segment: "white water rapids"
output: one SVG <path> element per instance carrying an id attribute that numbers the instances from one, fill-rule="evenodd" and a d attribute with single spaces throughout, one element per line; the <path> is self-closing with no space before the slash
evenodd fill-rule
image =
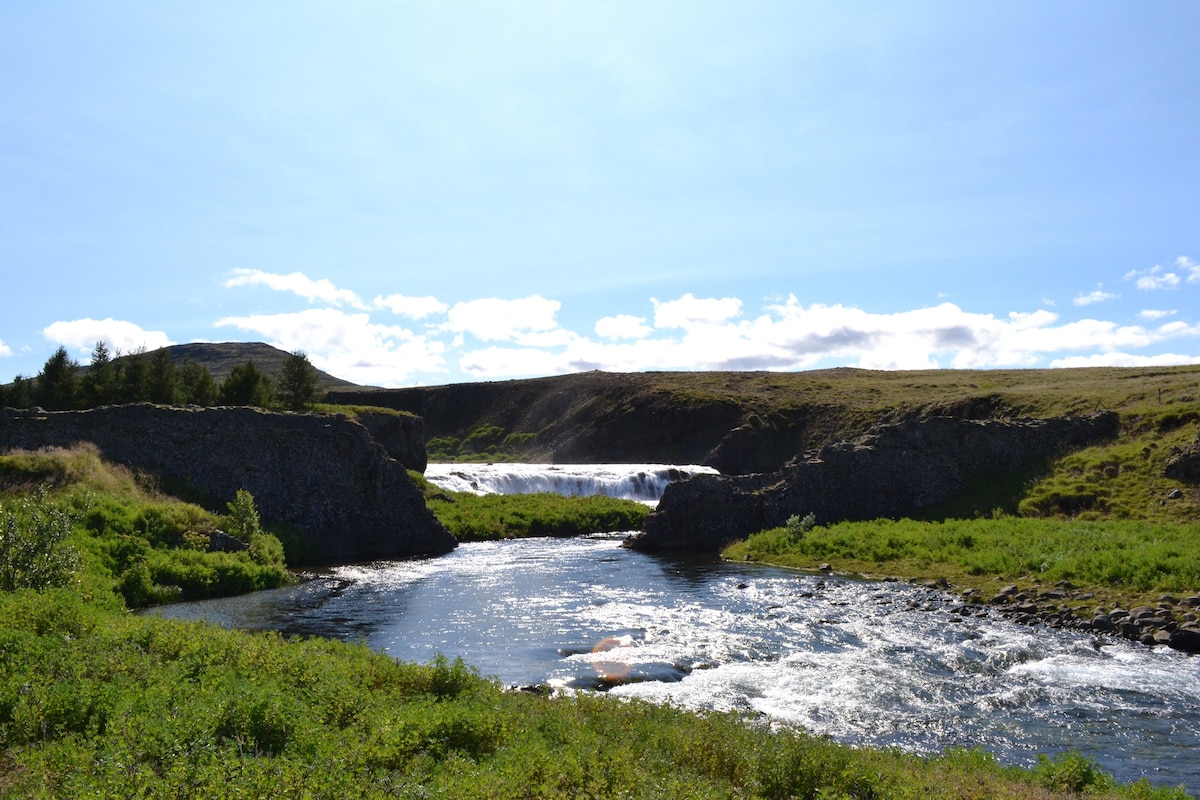
<path id="1" fill-rule="evenodd" d="M 655 505 L 668 484 L 701 473 L 717 474 L 714 468 L 696 465 L 676 466 L 656 464 L 623 464 L 557 465 L 510 463 L 476 464 L 448 463 L 428 464 L 425 475 L 430 482 L 446 490 L 482 494 L 528 494 L 546 492 L 572 496 L 601 495 L 632 500 Z"/>

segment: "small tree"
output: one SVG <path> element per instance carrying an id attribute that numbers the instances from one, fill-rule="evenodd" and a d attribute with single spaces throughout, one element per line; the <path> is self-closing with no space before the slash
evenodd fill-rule
<path id="1" fill-rule="evenodd" d="M 150 368 L 144 347 L 139 347 L 122 359 L 121 392 L 122 401 L 128 403 L 141 402 L 149 400 Z"/>
<path id="2" fill-rule="evenodd" d="M 294 411 L 302 411 L 310 409 L 318 400 L 320 396 L 319 377 L 316 369 L 303 351 L 295 351 L 286 356 L 281 367 L 276 380 L 278 398 L 284 408 Z"/>
<path id="3" fill-rule="evenodd" d="M 259 564 L 284 566 L 285 561 L 284 550 L 279 540 L 273 535 L 263 530 L 258 512 L 252 494 L 244 489 L 239 489 L 235 495 L 235 499 L 227 504 L 229 514 L 226 518 L 227 533 L 248 544 L 248 553 L 252 561 Z"/>
<path id="4" fill-rule="evenodd" d="M 36 404 L 49 410 L 69 410 L 76 406 L 79 390 L 76 374 L 78 367 L 77 362 L 70 358 L 65 348 L 60 346 L 46 362 L 38 376 L 33 398 Z"/>
<path id="5" fill-rule="evenodd" d="M 220 393 L 221 402 L 226 405 L 251 405 L 265 408 L 271 405 L 273 392 L 269 378 L 258 369 L 252 359 L 242 364 L 235 366 L 222 383 Z"/>
<path id="6" fill-rule="evenodd" d="M 178 399 L 178 386 L 177 371 L 169 352 L 166 348 L 160 348 L 151 354 L 148 376 L 148 398 L 150 402 L 167 405 L 175 404 Z"/>
<path id="7" fill-rule="evenodd" d="M 33 405 L 33 381 L 19 374 L 14 377 L 12 382 L 4 393 L 0 405 L 5 405 L 15 408 L 27 408 Z"/>
<path id="8" fill-rule="evenodd" d="M 112 360 L 112 354 L 104 340 L 98 340 L 93 349 L 88 370 L 82 380 L 82 390 L 84 405 L 92 407 L 119 402 L 119 372 Z"/>
<path id="9" fill-rule="evenodd" d="M 23 588 L 39 589 L 65 585 L 79 566 L 79 555 L 66 542 L 73 525 L 73 518 L 67 511 L 48 500 L 43 488 L 34 495 L 0 505 L 0 591 L 11 591 Z"/>
<path id="10" fill-rule="evenodd" d="M 211 406 L 216 404 L 219 394 L 219 389 L 209 370 L 199 363 L 187 360 L 179 370 L 179 378 L 181 401 L 201 406 Z"/>
<path id="11" fill-rule="evenodd" d="M 227 533 L 232 536 L 248 543 L 251 537 L 262 533 L 260 518 L 252 494 L 244 489 L 237 489 L 234 500 L 226 503 L 229 514 L 226 519 Z"/>

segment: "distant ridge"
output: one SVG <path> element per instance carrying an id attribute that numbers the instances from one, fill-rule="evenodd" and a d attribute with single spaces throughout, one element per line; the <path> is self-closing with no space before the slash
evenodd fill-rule
<path id="1" fill-rule="evenodd" d="M 221 381 L 238 365 L 251 359 L 262 372 L 273 376 L 281 367 L 288 352 L 262 342 L 225 342 L 221 343 L 193 343 L 173 345 L 166 348 L 176 366 L 181 366 L 186 360 L 205 366 L 217 382 Z M 357 388 L 366 388 L 338 377 L 317 369 L 322 390 Z"/>
<path id="2" fill-rule="evenodd" d="M 205 367 L 218 384 L 231 373 L 234 367 L 252 360 L 261 371 L 272 378 L 280 369 L 288 352 L 262 342 L 224 342 L 220 343 L 193 343 L 174 345 L 163 348 L 171 357 L 177 368 L 189 361 Z M 364 386 L 342 379 L 321 370 L 317 369 L 320 390 L 324 392 L 335 390 L 370 390 L 377 387 Z M 90 365 L 81 365 L 76 375 L 83 376 L 88 372 Z M 118 362 L 129 357 L 133 353 L 126 353 L 112 360 Z M 13 384 L 0 382 L 0 386 L 7 387 Z M 148 357 L 157 350 L 145 352 Z M 37 375 L 25 376 L 32 379 Z"/>

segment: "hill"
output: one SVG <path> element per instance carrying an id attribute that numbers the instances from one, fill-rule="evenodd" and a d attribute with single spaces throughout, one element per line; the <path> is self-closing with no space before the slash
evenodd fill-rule
<path id="1" fill-rule="evenodd" d="M 217 383 L 225 378 L 235 366 L 252 359 L 260 370 L 269 375 L 275 375 L 281 367 L 288 352 L 264 343 L 225 342 L 221 343 L 194 343 L 175 345 L 166 348 L 176 366 L 182 366 L 187 360 L 206 367 Z M 317 369 L 321 388 L 327 390 L 335 389 L 358 388 L 358 385 Z"/>
<path id="2" fill-rule="evenodd" d="M 433 458 L 449 455 L 464 458 L 506 455 L 565 463 L 660 461 L 709 464 L 728 474 L 775 470 L 796 454 L 861 435 L 876 424 L 920 416 L 948 416 L 966 419 L 1049 417 L 1106 409 L 1120 413 L 1125 426 L 1178 427 L 1200 419 L 1200 366 L 1160 368 L 1094 368 L 1046 370 L 994 370 L 878 371 L 840 369 L 793 373 L 733 372 L 584 373 L 538 379 L 398 389 L 334 389 L 329 402 L 379 405 L 422 415 Z"/>
<path id="3" fill-rule="evenodd" d="M 265 343 L 224 342 L 220 343 L 192 343 L 168 346 L 164 348 L 177 368 L 188 362 L 199 364 L 207 369 L 218 384 L 231 373 L 234 367 L 252 360 L 261 371 L 270 376 L 278 372 L 289 353 Z M 317 369 L 320 388 L 325 391 L 336 389 L 358 389 L 364 387 Z M 125 354 L 113 359 L 113 364 L 119 364 L 128 360 L 134 354 Z M 89 365 L 80 365 L 77 370 L 77 377 L 85 376 L 89 370 Z M 13 382 L 0 384 L 0 389 L 13 386 Z M 142 353 L 147 357 L 158 350 Z"/>

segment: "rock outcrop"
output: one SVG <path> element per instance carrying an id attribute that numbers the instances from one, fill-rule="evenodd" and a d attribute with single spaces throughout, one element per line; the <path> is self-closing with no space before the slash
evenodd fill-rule
<path id="1" fill-rule="evenodd" d="M 1200 438 L 1198 440 L 1172 453 L 1164 468 L 1164 476 L 1189 484 L 1200 484 Z"/>
<path id="2" fill-rule="evenodd" d="M 655 512 L 648 517 L 643 532 L 629 539 L 628 546 L 642 550 L 680 550 L 713 552 L 756 531 L 783 525 L 789 516 L 813 513 L 818 522 L 904 517 L 920 508 L 952 497 L 972 480 L 985 474 L 1015 472 L 1033 460 L 1117 435 L 1118 416 L 1111 412 L 1099 412 L 1081 417 L 1010 421 L 926 417 L 878 426 L 855 441 L 834 443 L 794 459 L 780 471 L 760 475 L 728 476 L 702 475 L 668 486 Z"/>
<path id="3" fill-rule="evenodd" d="M 390 457 L 400 462 L 407 469 L 424 473 L 427 467 L 427 455 L 423 422 L 420 417 L 415 416 L 373 412 L 357 413 L 354 419 L 367 429 L 373 439 L 382 446 Z"/>
<path id="4" fill-rule="evenodd" d="M 232 500 L 238 488 L 252 492 L 263 520 L 297 525 L 314 540 L 319 558 L 329 563 L 447 552 L 457 543 L 425 505 L 421 491 L 408 477 L 404 465 L 389 457 L 364 426 L 345 417 L 266 412 L 250 408 L 178 408 L 139 404 L 70 412 L 43 412 L 39 409 L 0 409 L 0 450 L 65 447 L 78 442 L 94 442 L 106 459 L 138 470 L 179 480 L 221 502 Z"/>

